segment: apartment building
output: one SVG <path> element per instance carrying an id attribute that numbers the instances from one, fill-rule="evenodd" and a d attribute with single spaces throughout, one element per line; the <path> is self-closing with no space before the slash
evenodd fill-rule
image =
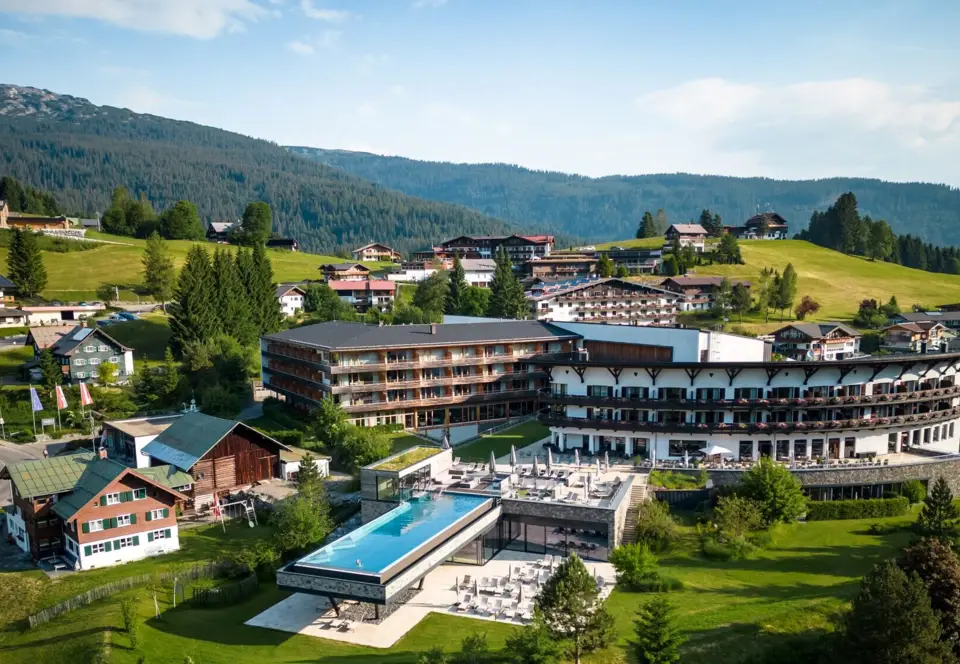
<path id="1" fill-rule="evenodd" d="M 564 253 L 528 261 L 525 265 L 525 271 L 527 275 L 537 278 L 552 279 L 560 278 L 564 279 L 589 276 L 595 274 L 598 258 L 593 255 Z"/>
<path id="2" fill-rule="evenodd" d="M 495 258 L 501 248 L 505 249 L 510 257 L 515 269 L 520 269 L 527 261 L 549 256 L 555 244 L 554 235 L 533 235 L 527 236 L 511 235 L 509 236 L 461 236 L 444 241 L 438 248 L 434 248 L 436 257 L 440 258 L 458 256 L 468 258 L 481 258 L 488 259 Z"/>
<path id="3" fill-rule="evenodd" d="M 599 252 L 608 256 L 616 265 L 625 267 L 633 274 L 652 274 L 657 272 L 662 262 L 662 249 L 650 249 L 611 247 L 610 249 Z"/>
<path id="4" fill-rule="evenodd" d="M 327 281 L 328 286 L 335 291 L 341 300 L 353 306 L 360 312 L 364 312 L 372 308 L 383 310 L 389 308 L 394 303 L 396 288 L 396 283 L 389 280 L 361 280 Z"/>
<path id="5" fill-rule="evenodd" d="M 601 322 L 625 325 L 672 325 L 676 323 L 676 316 L 683 310 L 684 295 L 665 289 L 617 278 L 582 278 L 551 283 L 545 282 L 536 283 L 526 294 L 534 315 L 539 320 L 562 322 Z"/>
<path id="6" fill-rule="evenodd" d="M 685 224 L 672 224 L 666 231 L 665 236 L 668 243 L 678 242 L 681 247 L 692 246 L 696 252 L 703 252 L 705 247 L 705 243 L 708 233 L 700 224 L 689 223 Z"/>
<path id="7" fill-rule="evenodd" d="M 716 302 L 716 296 L 720 289 L 723 282 L 723 277 L 715 276 L 709 277 L 687 276 L 668 277 L 660 283 L 660 287 L 670 291 L 684 294 L 683 311 L 710 311 Z M 751 285 L 748 281 L 736 279 L 729 279 L 731 288 L 739 284 L 749 289 Z"/>
<path id="8" fill-rule="evenodd" d="M 355 260 L 360 261 L 370 261 L 399 262 L 401 258 L 400 253 L 387 245 L 380 243 L 370 243 L 356 249 L 351 252 Z"/>
<path id="9" fill-rule="evenodd" d="M 323 398 L 331 397 L 341 404 L 353 423 L 362 425 L 401 424 L 407 429 L 438 428 L 447 431 L 454 442 L 475 433 L 486 423 L 535 413 L 537 392 L 547 385 L 545 373 L 531 366 L 527 360 L 540 354 L 571 351 L 577 335 L 538 321 L 502 321 L 455 324 L 381 326 L 347 322 L 327 322 L 280 332 L 261 338 L 261 367 L 264 386 L 285 396 L 291 404 L 315 408 Z"/>
<path id="10" fill-rule="evenodd" d="M 796 322 L 774 331 L 774 351 L 792 360 L 831 361 L 848 359 L 860 355 L 861 333 L 851 326 L 836 322 L 810 323 Z"/>

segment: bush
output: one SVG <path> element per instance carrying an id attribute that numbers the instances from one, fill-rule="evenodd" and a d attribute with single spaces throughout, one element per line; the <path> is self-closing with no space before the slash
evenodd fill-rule
<path id="1" fill-rule="evenodd" d="M 745 538 L 738 538 L 723 542 L 710 535 L 701 538 L 701 548 L 702 552 L 706 558 L 714 560 L 726 561 L 733 560 L 741 560 L 749 557 L 757 548 Z"/>
<path id="2" fill-rule="evenodd" d="M 858 519 L 892 517 L 905 515 L 909 509 L 909 500 L 902 496 L 897 498 L 883 499 L 825 501 L 809 502 L 807 510 L 807 521 L 813 521 Z"/>
<path id="3" fill-rule="evenodd" d="M 681 590 L 685 587 L 682 581 L 673 577 L 662 575 L 658 573 L 652 577 L 640 580 L 639 582 L 629 588 L 630 591 L 640 593 L 661 593 Z"/>
<path id="4" fill-rule="evenodd" d="M 917 504 L 923 501 L 926 496 L 927 492 L 925 485 L 920 480 L 910 480 L 904 484 L 901 491 L 901 495 L 909 500 L 910 504 Z"/>
<path id="5" fill-rule="evenodd" d="M 615 548 L 609 555 L 609 560 L 616 570 L 617 584 L 627 590 L 634 590 L 642 583 L 658 577 L 658 560 L 646 544 L 625 544 Z"/>
<path id="6" fill-rule="evenodd" d="M 653 470 L 649 475 L 648 480 L 648 485 L 675 490 L 692 490 L 703 488 L 706 482 L 706 473 L 702 472 L 695 476 L 678 472 L 670 471 Z"/>
<path id="7" fill-rule="evenodd" d="M 902 527 L 895 524 L 872 523 L 868 526 L 867 533 L 873 535 L 887 535 L 902 530 Z"/>
<path id="8" fill-rule="evenodd" d="M 789 523 L 795 520 L 803 514 L 806 508 L 806 499 L 803 494 L 799 480 L 784 466 L 776 463 L 768 457 L 761 457 L 758 463 L 752 466 L 743 476 L 737 487 L 737 495 L 751 499 L 758 503 L 766 523 L 782 522 Z"/>
<path id="9" fill-rule="evenodd" d="M 647 545 L 652 551 L 659 552 L 667 550 L 679 537 L 676 523 L 670 513 L 670 509 L 667 503 L 655 500 L 650 500 L 642 502 L 638 509 L 636 531 L 637 542 Z"/>
<path id="10" fill-rule="evenodd" d="M 724 539 L 732 540 L 745 537 L 749 532 L 761 529 L 764 521 L 762 512 L 758 503 L 750 499 L 733 495 L 721 497 L 714 511 L 714 518 L 717 528 Z"/>
<path id="11" fill-rule="evenodd" d="M 304 439 L 304 435 L 302 431 L 293 429 L 289 430 L 279 430 L 265 433 L 267 435 L 284 444 L 289 446 L 302 447 Z"/>

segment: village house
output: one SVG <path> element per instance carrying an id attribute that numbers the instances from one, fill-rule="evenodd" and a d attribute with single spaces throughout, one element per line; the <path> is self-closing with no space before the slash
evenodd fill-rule
<path id="1" fill-rule="evenodd" d="M 683 311 L 709 311 L 716 304 L 716 295 L 720 291 L 723 281 L 723 277 L 715 276 L 710 277 L 684 276 L 667 277 L 660 283 L 661 287 L 667 290 L 683 294 L 684 298 Z M 748 281 L 736 279 L 729 280 L 731 288 L 737 285 L 742 285 L 748 289 L 752 286 Z"/>
<path id="2" fill-rule="evenodd" d="M 400 262 L 401 257 L 400 253 L 387 245 L 380 243 L 371 243 L 351 251 L 356 261 L 364 261 Z"/>
<path id="3" fill-rule="evenodd" d="M 584 254 L 571 254 L 566 253 L 552 255 L 548 257 L 527 261 L 525 265 L 525 270 L 528 275 L 537 278 L 560 278 L 564 279 L 589 276 L 595 274 L 598 260 L 596 256 L 591 256 Z"/>
<path id="4" fill-rule="evenodd" d="M 440 269 L 449 271 L 453 269 L 453 259 L 444 259 L 425 262 L 412 262 L 404 263 L 400 271 L 387 273 L 386 277 L 390 281 L 409 283 L 417 283 L 429 277 Z M 488 259 L 471 259 L 463 258 L 461 262 L 468 285 L 483 288 L 487 288 L 492 280 L 496 265 L 494 260 Z"/>
<path id="5" fill-rule="evenodd" d="M 38 232 L 46 230 L 69 230 L 72 222 L 64 216 L 52 217 L 24 214 L 10 210 L 6 201 L 0 199 L 0 229 L 12 229 L 16 228 Z"/>
<path id="6" fill-rule="evenodd" d="M 625 248 L 621 247 L 612 247 L 609 249 L 600 251 L 601 254 L 605 254 L 618 266 L 625 266 L 630 273 L 652 274 L 658 271 L 662 261 L 662 249 Z"/>
<path id="7" fill-rule="evenodd" d="M 299 251 L 299 244 L 297 240 L 293 238 L 279 237 L 272 237 L 267 240 L 265 244 L 265 248 L 272 249 L 290 251 L 295 252 Z"/>
<path id="8" fill-rule="evenodd" d="M 372 271 L 367 267 L 359 263 L 348 263 L 328 264 L 323 264 L 318 268 L 322 273 L 325 280 L 330 281 L 336 280 L 340 281 L 349 280 L 366 280 L 371 277 Z"/>
<path id="9" fill-rule="evenodd" d="M 772 348 L 775 352 L 794 360 L 807 361 L 835 361 L 851 359 L 860 355 L 860 344 L 862 335 L 855 328 L 839 322 L 810 323 L 802 322 L 795 322 L 773 332 L 774 343 Z"/>
<path id="10" fill-rule="evenodd" d="M 284 316 L 293 317 L 303 310 L 306 292 L 299 284 L 291 283 L 279 284 L 276 288 L 276 296 L 280 304 L 281 310 Z"/>
<path id="11" fill-rule="evenodd" d="M 100 377 L 99 368 L 102 363 L 109 362 L 117 366 L 117 370 L 115 379 L 117 383 L 126 383 L 134 374 L 133 349 L 122 345 L 99 328 L 77 326 L 70 328 L 61 327 L 39 328 L 31 328 L 26 342 L 34 347 L 34 360 L 39 361 L 41 353 L 48 347 L 62 368 L 65 381 L 72 383 L 96 380 Z"/>
<path id="12" fill-rule="evenodd" d="M 175 414 L 131 418 L 120 420 L 105 421 L 102 427 L 100 440 L 99 444 L 107 449 L 109 457 L 118 460 L 126 465 L 141 469 L 151 467 L 150 457 L 143 452 L 143 448 L 169 427 L 181 414 Z"/>
<path id="13" fill-rule="evenodd" d="M 37 560 L 60 556 L 77 569 L 85 570 L 117 564 L 174 551 L 179 548 L 176 503 L 186 497 L 176 487 L 189 486 L 192 478 L 167 466 L 137 470 L 107 458 L 105 448 L 98 453 L 83 451 L 45 459 L 24 461 L 5 467 L 0 473 L 0 479 L 10 479 L 12 486 L 14 504 L 6 509 L 7 530 L 16 545 Z"/>
<path id="14" fill-rule="evenodd" d="M 81 321 L 105 311 L 106 307 L 102 304 L 66 304 L 62 305 L 33 305 L 20 307 L 27 315 L 28 325 L 58 325 L 66 321 Z"/>
<path id="15" fill-rule="evenodd" d="M 938 353 L 947 351 L 950 339 L 954 336 L 942 323 L 931 321 L 921 321 L 919 322 L 906 322 L 893 324 L 884 329 L 881 349 L 893 352 L 910 353 Z"/>
<path id="16" fill-rule="evenodd" d="M 960 332 L 960 311 L 951 309 L 941 308 L 941 311 L 907 312 L 897 314 L 891 317 L 891 323 L 895 324 L 904 323 L 930 323 L 934 322 L 939 323 L 948 329 L 956 333 Z"/>
<path id="17" fill-rule="evenodd" d="M 456 256 L 467 258 L 495 259 L 501 248 L 506 250 L 512 262 L 514 269 L 520 270 L 527 261 L 549 256 L 555 244 L 554 235 L 531 235 L 527 236 L 511 235 L 509 236 L 460 236 L 444 241 L 441 246 L 433 248 L 433 258 L 450 258 Z M 427 251 L 416 254 L 426 258 Z"/>
<path id="18" fill-rule="evenodd" d="M 690 223 L 684 224 L 672 224 L 666 231 L 665 236 L 668 243 L 678 242 L 681 247 L 691 246 L 698 252 L 704 252 L 705 243 L 708 233 L 700 224 Z"/>
<path id="19" fill-rule="evenodd" d="M 222 243 L 229 243 L 231 231 L 241 223 L 239 219 L 236 221 L 231 221 L 211 222 L 208 227 L 206 233 L 206 238 L 210 241 Z"/>
<path id="20" fill-rule="evenodd" d="M 756 215 L 747 220 L 742 227 L 725 227 L 725 231 L 736 235 L 738 239 L 751 240 L 755 239 L 768 240 L 788 239 L 788 222 L 780 215 L 774 212 L 765 212 Z"/>
<path id="21" fill-rule="evenodd" d="M 281 477 L 280 451 L 290 451 L 287 446 L 244 423 L 218 418 L 194 411 L 180 416 L 142 448 L 142 452 L 150 457 L 152 466 L 168 464 L 191 476 L 192 486 L 187 495 L 194 508 L 199 510 L 211 504 L 214 494 L 228 494 L 262 481 Z"/>
<path id="22" fill-rule="evenodd" d="M 0 275 L 0 300 L 4 306 L 15 302 L 18 289 L 16 285 L 10 280 L 6 276 Z"/>
<path id="23" fill-rule="evenodd" d="M 353 306 L 360 312 L 364 312 L 372 308 L 383 310 L 391 306 L 395 300 L 396 283 L 389 280 L 380 280 L 370 279 L 362 281 L 355 280 L 335 281 L 328 281 L 327 285 L 336 292 L 341 300 Z"/>
<path id="24" fill-rule="evenodd" d="M 559 322 L 599 322 L 625 325 L 672 325 L 676 323 L 676 316 L 682 309 L 683 295 L 660 288 L 616 278 L 596 279 L 582 278 L 552 283 L 538 284 L 526 293 L 536 320 Z"/>

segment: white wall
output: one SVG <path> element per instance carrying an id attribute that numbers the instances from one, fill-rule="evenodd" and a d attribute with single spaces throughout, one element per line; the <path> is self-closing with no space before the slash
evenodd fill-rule
<path id="1" fill-rule="evenodd" d="M 78 544 L 77 555 L 81 569 L 90 569 L 115 565 L 152 556 L 173 552 L 179 549 L 178 527 L 174 525 L 169 527 L 172 537 L 148 542 L 147 531 L 136 533 L 122 533 L 123 529 L 111 529 L 112 536 L 93 542 Z M 85 555 L 85 546 L 132 536 L 136 534 L 139 538 L 139 546 L 123 548 L 119 550 L 114 549 L 110 551 Z"/>
<path id="2" fill-rule="evenodd" d="M 30 552 L 30 544 L 29 535 L 26 530 L 26 524 L 15 505 L 8 505 L 7 510 L 17 510 L 16 514 L 7 513 L 7 533 L 14 537 L 14 541 L 19 548 L 25 552 Z M 19 540 L 19 535 L 23 535 L 23 540 Z"/>

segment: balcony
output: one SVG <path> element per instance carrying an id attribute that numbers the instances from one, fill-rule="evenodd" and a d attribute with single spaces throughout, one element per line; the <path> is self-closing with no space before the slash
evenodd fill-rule
<path id="1" fill-rule="evenodd" d="M 544 425 L 585 429 L 643 432 L 696 433 L 727 434 L 837 432 L 848 430 L 856 430 L 924 426 L 949 420 L 960 416 L 960 406 L 945 410 L 906 416 L 858 419 L 795 422 L 719 423 L 691 423 L 639 422 L 593 418 L 576 418 L 543 413 L 538 417 Z"/>
<path id="2" fill-rule="evenodd" d="M 564 395 L 542 394 L 541 401 L 546 404 L 611 407 L 650 410 L 784 410 L 834 408 L 861 405 L 894 405 L 931 401 L 960 396 L 960 385 L 940 388 L 890 394 L 830 397 L 737 399 L 649 399 L 614 397 L 596 397 L 581 395 Z"/>
<path id="3" fill-rule="evenodd" d="M 381 392 L 390 390 L 429 387 L 433 386 L 460 385 L 496 382 L 500 380 L 512 377 L 528 378 L 533 377 L 545 377 L 546 373 L 540 369 L 533 369 L 525 371 L 508 371 L 471 376 L 444 376 L 437 378 L 416 379 L 403 381 L 380 381 L 353 383 L 346 385 L 336 385 L 332 387 L 332 392 L 336 394 L 368 392 Z"/>
<path id="4" fill-rule="evenodd" d="M 398 399 L 390 401 L 372 401 L 367 403 L 346 405 L 342 408 L 346 413 L 373 412 L 388 410 L 404 410 L 419 407 L 461 405 L 477 404 L 504 399 L 527 398 L 534 398 L 537 394 L 537 389 L 524 389 L 522 390 L 505 390 L 494 392 L 458 395 L 447 395 L 439 397 L 424 398 Z"/>
<path id="5" fill-rule="evenodd" d="M 439 358 L 428 357 L 397 361 L 383 361 L 351 364 L 341 363 L 331 364 L 329 368 L 331 373 L 338 374 L 360 372 L 425 368 L 447 366 L 472 366 L 508 362 L 535 357 L 544 353 L 535 351 L 523 353 L 507 353 L 459 357 L 455 358 L 446 356 Z"/>

